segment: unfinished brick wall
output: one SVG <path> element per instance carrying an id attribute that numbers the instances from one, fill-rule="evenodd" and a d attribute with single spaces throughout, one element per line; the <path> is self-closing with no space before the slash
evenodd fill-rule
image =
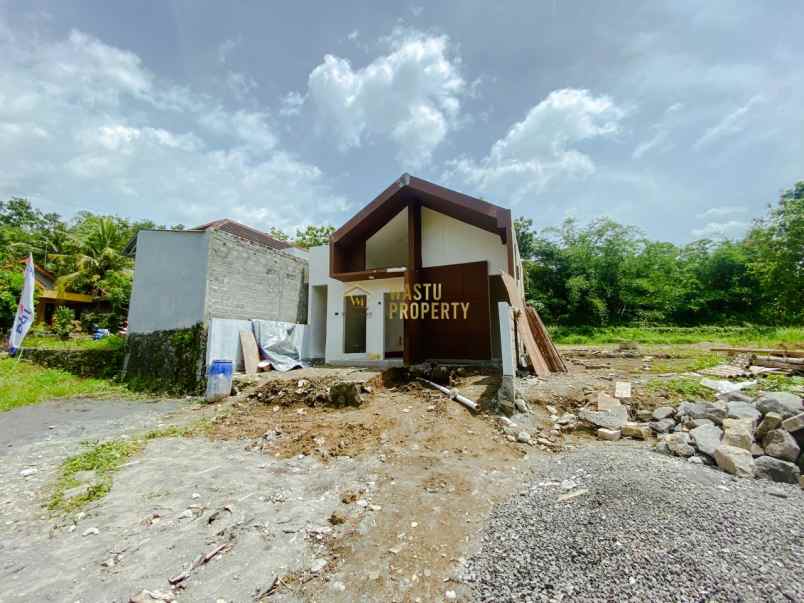
<path id="1" fill-rule="evenodd" d="M 224 232 L 216 231 L 212 233 L 209 247 L 206 313 L 208 317 L 222 318 L 275 320 L 296 323 L 306 323 L 307 313 L 307 263 L 300 259 Z"/>

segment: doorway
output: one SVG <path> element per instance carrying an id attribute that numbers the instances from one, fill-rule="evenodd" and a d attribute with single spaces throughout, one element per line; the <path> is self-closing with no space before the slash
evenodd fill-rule
<path id="1" fill-rule="evenodd" d="M 393 294 L 386 292 L 384 295 L 384 358 L 402 358 L 404 349 L 404 322 L 398 309 L 399 304 L 396 300 L 400 294 Z"/>
<path id="2" fill-rule="evenodd" d="M 344 301 L 344 353 L 366 353 L 367 313 L 367 296 L 362 294 L 346 295 Z"/>

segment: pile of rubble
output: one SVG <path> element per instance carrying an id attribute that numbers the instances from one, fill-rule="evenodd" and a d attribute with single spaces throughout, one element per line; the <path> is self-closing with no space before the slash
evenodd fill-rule
<path id="1" fill-rule="evenodd" d="M 722 470 L 739 477 L 755 477 L 795 484 L 801 483 L 801 474 L 804 468 L 804 410 L 801 397 L 791 392 L 767 392 L 755 400 L 739 391 L 720 394 L 715 402 L 683 402 L 676 407 L 664 406 L 652 410 L 639 410 L 632 421 L 629 407 L 616 398 L 602 392 L 598 394 L 597 409 L 582 409 L 577 416 L 584 424 L 594 426 L 599 439 L 617 440 L 623 437 L 644 440 L 657 436 L 656 450 L 664 453 L 686 458 L 691 462 L 718 466 Z"/>
<path id="2" fill-rule="evenodd" d="M 314 380 L 306 379 L 300 379 L 294 383 L 280 380 L 269 381 L 254 390 L 248 397 L 258 401 L 279 406 L 291 406 L 303 404 L 313 407 L 318 406 L 331 406 L 338 407 L 363 405 L 364 400 L 363 394 L 372 393 L 373 386 L 363 381 L 345 381 L 334 378 L 330 379 L 323 378 Z"/>

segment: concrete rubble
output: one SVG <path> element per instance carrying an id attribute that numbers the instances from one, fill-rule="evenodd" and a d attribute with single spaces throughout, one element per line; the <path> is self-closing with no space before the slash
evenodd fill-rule
<path id="1" fill-rule="evenodd" d="M 651 410 L 641 409 L 633 411 L 617 398 L 606 393 L 598 393 L 595 407 L 587 406 L 577 414 L 581 424 L 592 430 L 600 440 L 615 441 L 624 438 L 639 440 L 657 439 L 655 449 L 662 453 L 687 459 L 691 462 L 713 466 L 738 477 L 755 477 L 784 483 L 799 484 L 804 470 L 804 409 L 801 397 L 791 392 L 765 392 L 756 399 L 734 388 L 723 387 L 716 401 L 683 401 L 676 406 L 664 405 Z"/>

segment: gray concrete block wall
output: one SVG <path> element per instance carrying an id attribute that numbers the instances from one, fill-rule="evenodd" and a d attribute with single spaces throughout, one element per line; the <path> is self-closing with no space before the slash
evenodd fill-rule
<path id="1" fill-rule="evenodd" d="M 306 323 L 307 311 L 307 263 L 301 259 L 251 242 L 228 233 L 216 231 L 212 233 L 208 253 L 207 294 L 207 316 L 219 318 L 273 320 L 297 323 Z"/>

